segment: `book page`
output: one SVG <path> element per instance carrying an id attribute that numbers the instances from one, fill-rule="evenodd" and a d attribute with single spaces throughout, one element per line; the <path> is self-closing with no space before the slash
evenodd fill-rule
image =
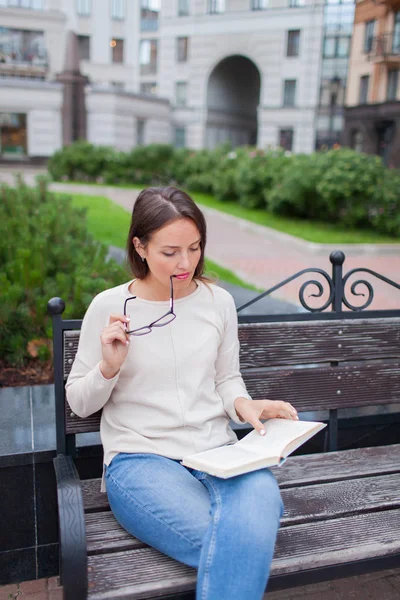
<path id="1" fill-rule="evenodd" d="M 254 430 L 239 441 L 235 445 L 261 456 L 282 457 L 285 453 L 286 446 L 297 446 L 294 442 L 299 441 L 303 438 L 307 439 L 313 431 L 317 431 L 325 426 L 323 423 L 306 421 L 297 421 L 286 419 L 273 418 L 264 422 L 264 428 L 266 432 L 265 436 L 261 436 L 258 432 Z"/>
<path id="2" fill-rule="evenodd" d="M 201 470 L 207 467 L 211 468 L 213 467 L 217 468 L 232 469 L 246 465 L 254 459 L 254 453 L 248 450 L 246 447 L 242 448 L 239 447 L 238 443 L 235 443 L 201 452 L 196 454 L 185 457 L 182 463 L 193 468 Z"/>

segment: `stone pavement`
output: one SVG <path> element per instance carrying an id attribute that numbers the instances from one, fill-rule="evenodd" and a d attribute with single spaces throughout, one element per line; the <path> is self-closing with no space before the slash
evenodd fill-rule
<path id="1" fill-rule="evenodd" d="M 344 273 L 354 268 L 368 268 L 399 284 L 397 289 L 372 275 L 361 272 L 351 278 L 346 287 L 346 295 L 351 304 L 360 306 L 368 296 L 356 297 L 350 293 L 351 284 L 358 279 L 364 279 L 370 282 L 374 291 L 374 300 L 368 309 L 395 309 L 400 307 L 400 244 L 340 244 L 333 246 L 326 244 L 314 244 L 274 230 L 248 222 L 212 209 L 201 207 L 206 216 L 208 228 L 207 256 L 219 264 L 231 270 L 244 280 L 266 290 L 300 270 L 312 267 L 322 269 L 331 274 L 329 255 L 332 250 L 340 249 L 346 254 Z M 55 191 L 74 192 L 89 195 L 103 195 L 130 211 L 137 195 L 136 190 L 117 188 L 110 186 L 93 186 L 81 184 L 51 183 L 50 188 Z M 298 295 L 301 284 L 311 279 L 316 279 L 321 282 L 324 292 L 321 298 L 310 298 L 308 294 L 317 293 L 316 286 L 310 285 L 307 289 L 307 300 L 313 308 L 321 306 L 328 299 L 328 287 L 324 277 L 310 272 L 293 281 L 274 293 L 273 297 L 282 299 L 300 306 Z M 0 181 L 12 182 L 12 171 L 3 167 L 0 171 Z M 30 169 L 24 172 L 26 183 L 33 183 L 34 177 L 39 171 Z M 366 285 L 360 285 L 355 291 L 367 294 Z"/>
<path id="2" fill-rule="evenodd" d="M 331 581 L 273 592 L 265 593 L 264 600 L 400 600 L 400 569 L 383 571 Z M 0 587 L 0 600 L 13 600 L 26 598 L 26 600 L 62 600 L 62 589 L 58 585 L 58 577 L 53 577 L 49 579 L 43 579 Z"/>

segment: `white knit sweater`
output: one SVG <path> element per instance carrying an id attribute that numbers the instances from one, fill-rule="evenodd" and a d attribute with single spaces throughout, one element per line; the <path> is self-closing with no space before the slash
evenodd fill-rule
<path id="1" fill-rule="evenodd" d="M 129 282 L 103 292 L 94 298 L 84 317 L 77 354 L 66 385 L 67 400 L 74 413 L 81 417 L 85 417 L 103 408 L 100 431 L 104 452 L 104 462 L 107 466 L 118 452 L 153 453 L 180 460 L 187 455 L 236 441 L 236 436 L 229 424 L 229 418 L 241 423 L 234 408 L 234 400 L 240 396 L 249 397 L 239 370 L 239 350 L 236 309 L 231 295 L 218 286 L 197 281 L 198 287 L 193 293 L 174 302 L 175 321 L 142 337 L 131 336 L 128 354 L 120 370 L 113 379 L 105 379 L 100 371 L 101 349 L 100 332 L 107 325 L 110 313 L 123 313 L 124 300 L 130 296 Z M 169 301 L 150 301 L 137 298 L 128 302 L 127 307 L 131 328 L 145 326 L 168 311 Z"/>

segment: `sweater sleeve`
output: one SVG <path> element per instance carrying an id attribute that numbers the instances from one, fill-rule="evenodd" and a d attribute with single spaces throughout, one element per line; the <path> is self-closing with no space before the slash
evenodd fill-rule
<path id="1" fill-rule="evenodd" d="M 119 378 L 119 372 L 111 379 L 104 378 L 99 367 L 102 358 L 100 334 L 106 323 L 98 304 L 97 296 L 89 307 L 83 319 L 77 354 L 66 384 L 66 398 L 73 412 L 83 419 L 101 409 L 107 402 Z"/>
<path id="2" fill-rule="evenodd" d="M 226 413 L 236 423 L 242 423 L 237 414 L 234 405 L 236 398 L 241 397 L 252 399 L 247 391 L 240 372 L 239 359 L 239 350 L 238 327 L 237 314 L 233 299 L 230 295 L 224 315 L 224 334 L 218 350 L 218 354 L 216 364 L 216 389 L 222 399 Z"/>

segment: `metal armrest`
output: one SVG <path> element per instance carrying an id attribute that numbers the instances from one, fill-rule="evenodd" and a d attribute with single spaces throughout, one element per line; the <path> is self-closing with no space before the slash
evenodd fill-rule
<path id="1" fill-rule="evenodd" d="M 57 485 L 58 510 L 59 518 L 60 577 L 64 590 L 64 600 L 86 600 L 88 591 L 87 568 L 87 554 L 84 511 L 80 478 L 72 459 L 70 456 L 59 454 L 53 461 L 55 470 Z"/>

